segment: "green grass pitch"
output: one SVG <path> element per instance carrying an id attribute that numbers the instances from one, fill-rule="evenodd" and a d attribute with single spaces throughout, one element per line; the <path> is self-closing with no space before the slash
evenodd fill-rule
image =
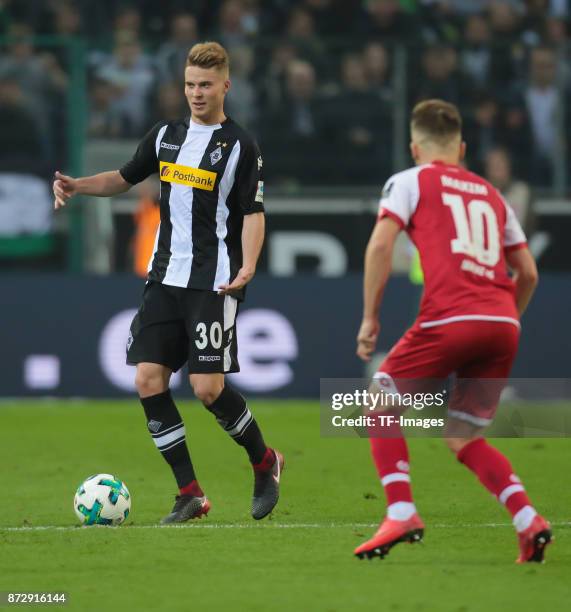
<path id="1" fill-rule="evenodd" d="M 353 548 L 372 533 L 384 508 L 384 497 L 372 465 L 366 440 L 320 438 L 318 403 L 289 401 L 250 402 L 268 442 L 285 452 L 286 462 L 280 502 L 271 519 L 257 523 L 250 518 L 251 474 L 244 452 L 223 433 L 210 415 L 195 402 L 179 402 L 199 479 L 213 505 L 208 518 L 179 527 L 156 528 L 159 519 L 170 510 L 175 492 L 174 481 L 146 431 L 142 410 L 135 401 L 61 401 L 5 402 L 0 405 L 0 463 L 2 467 L 0 534 L 0 591 L 67 591 L 69 610 L 163 610 L 325 612 L 363 610 L 442 612 L 569 610 L 571 605 L 571 439 L 527 439 L 495 441 L 509 456 L 539 510 L 553 522 L 556 541 L 548 550 L 547 564 L 516 566 L 517 545 L 507 514 L 437 439 L 411 440 L 412 476 L 417 505 L 427 525 L 423 545 L 398 545 L 385 560 L 359 561 L 352 556 Z M 126 482 L 134 500 L 128 523 L 118 528 L 78 527 L 71 503 L 76 488 L 84 478 L 98 472 L 111 472 Z"/>

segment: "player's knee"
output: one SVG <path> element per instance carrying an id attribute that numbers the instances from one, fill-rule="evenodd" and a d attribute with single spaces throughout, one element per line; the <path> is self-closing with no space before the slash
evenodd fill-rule
<path id="1" fill-rule="evenodd" d="M 446 437 L 444 440 L 447 446 L 454 454 L 458 454 L 472 439 L 468 438 Z"/>
<path id="2" fill-rule="evenodd" d="M 158 369 L 139 367 L 138 366 L 135 378 L 135 383 L 139 396 L 143 398 L 159 394 L 167 390 L 168 386 L 168 380 L 166 380 L 162 372 Z"/>
<path id="3" fill-rule="evenodd" d="M 216 380 L 200 379 L 192 382 L 192 384 L 194 393 L 197 399 L 201 401 L 206 406 L 210 406 L 218 397 L 222 391 L 223 385 Z"/>

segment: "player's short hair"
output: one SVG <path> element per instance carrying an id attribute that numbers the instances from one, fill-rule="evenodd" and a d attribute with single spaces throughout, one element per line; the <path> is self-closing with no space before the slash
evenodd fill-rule
<path id="1" fill-rule="evenodd" d="M 455 138 L 461 135 L 462 129 L 462 119 L 459 110 L 454 104 L 438 99 L 430 99 L 418 103 L 413 109 L 411 117 L 411 130 L 419 132 L 427 139 L 434 142 L 439 145 L 445 145 Z"/>
<path id="2" fill-rule="evenodd" d="M 186 66 L 195 66 L 206 69 L 215 68 L 221 71 L 229 72 L 229 57 L 225 48 L 217 42 L 202 42 L 194 45 L 190 50 L 187 59 Z"/>

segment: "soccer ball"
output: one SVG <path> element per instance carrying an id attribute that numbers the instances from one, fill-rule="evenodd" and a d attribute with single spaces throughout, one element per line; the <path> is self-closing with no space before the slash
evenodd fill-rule
<path id="1" fill-rule="evenodd" d="M 114 476 L 109 474 L 97 474 L 88 478 L 78 487 L 74 499 L 74 511 L 83 525 L 120 525 L 128 517 L 131 506 L 131 499 L 130 494 L 125 484 Z"/>

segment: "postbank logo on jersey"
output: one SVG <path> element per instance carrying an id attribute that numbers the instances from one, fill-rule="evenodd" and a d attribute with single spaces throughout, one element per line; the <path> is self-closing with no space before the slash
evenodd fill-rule
<path id="1" fill-rule="evenodd" d="M 197 168 L 161 161 L 160 164 L 160 181 L 169 182 L 209 191 L 213 191 L 216 181 L 217 173 Z"/>

